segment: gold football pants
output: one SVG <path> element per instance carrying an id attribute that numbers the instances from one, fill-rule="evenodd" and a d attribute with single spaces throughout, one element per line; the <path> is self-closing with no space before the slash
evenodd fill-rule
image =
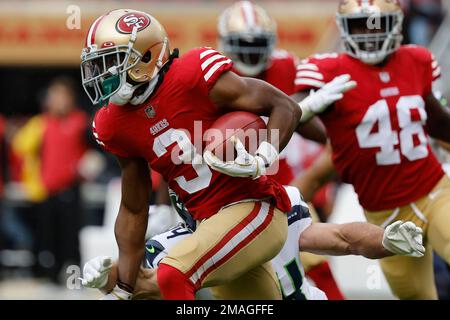
<path id="1" fill-rule="evenodd" d="M 425 256 L 421 258 L 417 258 L 398 256 L 388 257 L 380 260 L 381 266 L 393 293 L 400 299 L 437 299 L 437 293 L 434 280 L 433 261 L 432 252 L 433 250 L 450 264 L 450 179 L 445 175 L 431 192 L 426 196 L 408 205 L 391 210 L 376 212 L 364 211 L 368 222 L 384 227 L 393 222 L 398 220 L 407 221 L 411 221 L 424 230 L 424 244 L 426 248 L 426 252 Z"/>
<path id="2" fill-rule="evenodd" d="M 277 209 L 270 203 L 263 201 L 234 204 L 221 210 L 216 214 L 202 221 L 191 236 L 181 241 L 171 249 L 166 257 L 161 262 L 177 269 L 186 275 L 195 287 L 215 287 L 211 290 L 217 299 L 260 299 L 264 300 L 281 299 L 281 293 L 278 281 L 271 267 L 270 260 L 277 255 L 283 246 L 287 236 L 287 215 Z"/>

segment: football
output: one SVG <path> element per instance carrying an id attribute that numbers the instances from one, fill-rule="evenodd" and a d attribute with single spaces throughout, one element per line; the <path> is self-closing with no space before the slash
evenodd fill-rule
<path id="1" fill-rule="evenodd" d="M 260 143 L 265 140 L 267 136 L 266 131 L 266 124 L 259 116 L 249 112 L 239 111 L 235 111 L 226 114 L 217 119 L 205 133 L 206 149 L 210 151 L 220 159 L 223 161 L 231 161 L 235 159 L 236 155 L 234 146 L 231 142 L 231 138 L 236 135 L 245 146 L 247 151 L 252 154 L 255 153 Z"/>

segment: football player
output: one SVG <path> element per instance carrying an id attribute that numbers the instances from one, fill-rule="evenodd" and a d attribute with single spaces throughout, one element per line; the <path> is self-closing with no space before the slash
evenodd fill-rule
<path id="1" fill-rule="evenodd" d="M 250 1 L 239 1 L 224 10 L 220 15 L 218 20 L 219 50 L 233 60 L 233 71 L 241 76 L 257 78 L 265 81 L 289 95 L 294 94 L 298 60 L 294 55 L 284 50 L 275 48 L 277 40 L 277 32 L 276 23 L 262 7 Z M 317 286 L 325 291 L 330 299 L 339 300 L 344 298 L 337 285 L 330 268 L 325 258 L 310 254 L 305 254 L 304 258 L 307 274 L 313 279 Z M 295 141 L 291 140 L 284 150 L 280 153 L 277 172 L 271 177 L 281 184 L 286 185 L 290 184 L 295 176 L 288 160 L 296 158 Z M 315 141 L 324 144 L 327 138 L 322 123 L 315 118 L 297 127 L 297 132 L 304 137 Z"/>
<path id="2" fill-rule="evenodd" d="M 267 82 L 288 95 L 294 94 L 295 87 L 294 82 L 297 72 L 296 68 L 299 61 L 294 55 L 284 50 L 276 48 L 277 38 L 277 28 L 276 23 L 262 7 L 250 1 L 239 1 L 224 10 L 220 15 L 218 21 L 218 33 L 219 37 L 218 46 L 220 51 L 233 60 L 233 71 L 241 76 L 259 79 Z M 306 138 L 322 144 L 326 144 L 326 133 L 321 122 L 313 118 L 311 122 L 306 122 L 297 128 L 297 132 Z M 283 185 L 287 185 L 295 178 L 286 158 L 292 147 L 289 143 L 280 155 L 278 172 L 272 177 Z"/>
<path id="3" fill-rule="evenodd" d="M 299 190 L 293 186 L 285 187 L 290 199 L 292 208 L 288 215 L 288 237 L 281 251 L 271 262 L 279 282 L 284 299 L 291 300 L 322 300 L 328 298 L 322 291 L 310 285 L 304 277 L 304 271 L 298 254 L 299 250 L 332 255 L 346 255 L 350 254 L 361 255 L 373 259 L 388 256 L 395 254 L 421 258 L 425 252 L 422 243 L 422 231 L 411 222 L 404 222 L 398 221 L 384 229 L 367 223 L 332 224 L 326 223 L 312 223 L 307 204 L 302 200 Z M 186 224 L 178 226 L 148 241 L 146 245 L 146 254 L 143 265 L 139 274 L 133 298 L 138 299 L 162 299 L 155 276 L 158 266 L 172 248 L 191 235 L 195 226 L 192 221 L 186 220 Z M 117 283 L 117 264 L 112 262 L 111 257 L 101 256 L 92 259 L 84 265 L 82 284 L 86 287 L 97 288 L 107 295 L 104 299 L 110 299 L 123 298 L 118 292 L 111 292 Z M 222 286 L 210 288 L 214 297 L 225 299 L 249 299 L 262 296 L 265 288 L 263 283 L 255 283 L 255 287 L 245 287 L 239 286 L 239 290 L 230 290 L 229 287 Z"/>
<path id="4" fill-rule="evenodd" d="M 98 143 L 107 151 L 117 156 L 122 172 L 122 198 L 114 230 L 119 250 L 117 292 L 126 297 L 131 297 L 144 252 L 143 247 L 147 221 L 150 187 L 150 168 L 160 173 L 185 204 L 199 225 L 194 233 L 173 247 L 160 264 L 157 273 L 158 285 L 164 299 L 193 299 L 198 288 L 221 285 L 235 289 L 239 286 L 265 285 L 264 297 L 276 299 L 281 297 L 269 261 L 281 250 L 287 235 L 287 213 L 290 209 L 289 197 L 283 187 L 264 173 L 278 159 L 278 151 L 284 148 L 299 123 L 301 109 L 290 97 L 263 81 L 240 77 L 231 71 L 232 60 L 210 48 L 194 48 L 178 59 L 176 49 L 171 54 L 168 36 L 162 25 L 152 16 L 144 12 L 128 9 L 117 9 L 97 18 L 89 29 L 81 58 L 82 84 L 93 103 L 102 105 L 94 117 L 93 130 Z M 268 139 L 260 144 L 255 155 L 250 154 L 235 140 L 239 155 L 234 161 L 223 163 L 211 153 L 200 154 L 204 146 L 203 133 L 195 132 L 199 125 L 206 131 L 222 114 L 235 110 L 242 110 L 269 117 L 267 125 Z M 313 93 L 301 102 L 303 108 L 332 103 L 340 94 L 353 86 L 348 78 L 339 77 L 323 90 Z"/>
<path id="5" fill-rule="evenodd" d="M 432 91 L 432 84 L 440 75 L 440 67 L 431 52 L 422 47 L 401 44 L 402 39 L 401 32 L 403 14 L 398 1 L 378 0 L 348 0 L 340 2 L 337 18 L 346 53 L 320 54 L 305 60 L 299 65 L 296 91 L 305 93 L 323 87 L 327 81 L 341 74 L 349 74 L 358 84 L 358 88 L 347 93 L 329 108 L 312 110 L 303 109 L 303 121 L 314 114 L 318 114 L 327 128 L 333 155 L 325 154 L 316 166 L 315 178 L 304 182 L 313 188 L 329 177 L 335 167 L 342 180 L 353 185 L 369 222 L 383 227 L 397 220 L 412 221 L 424 230 L 427 252 L 423 258 L 393 257 L 381 259 L 381 266 L 394 294 L 402 299 L 435 299 L 437 295 L 433 280 L 432 257 L 432 248 L 449 263 L 450 255 L 450 182 L 430 148 L 428 135 L 443 141 L 450 141 L 450 113 L 440 106 Z M 305 198 L 311 194 L 304 186 Z"/>

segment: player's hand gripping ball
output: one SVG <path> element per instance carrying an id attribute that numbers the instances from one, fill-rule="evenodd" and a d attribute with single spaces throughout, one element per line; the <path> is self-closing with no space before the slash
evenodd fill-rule
<path id="1" fill-rule="evenodd" d="M 206 133 L 205 137 L 206 141 L 206 147 L 203 157 L 206 163 L 213 169 L 224 174 L 235 177 L 246 177 L 257 178 L 266 173 L 268 167 L 273 164 L 278 157 L 278 152 L 271 144 L 266 141 L 267 135 L 266 125 L 260 117 L 252 113 L 239 111 L 226 114 L 218 119 L 210 128 Z"/>

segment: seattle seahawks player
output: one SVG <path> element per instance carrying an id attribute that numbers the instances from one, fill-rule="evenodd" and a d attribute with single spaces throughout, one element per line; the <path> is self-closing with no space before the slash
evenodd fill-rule
<path id="1" fill-rule="evenodd" d="M 403 223 L 399 221 L 389 226 L 385 229 L 366 223 L 333 224 L 325 223 L 312 223 L 307 204 L 303 201 L 297 188 L 287 186 L 286 189 L 292 205 L 292 209 L 288 216 L 289 223 L 287 240 L 279 254 L 270 262 L 277 276 L 284 299 L 302 300 L 306 299 L 319 300 L 326 299 L 325 294 L 320 290 L 310 285 L 304 276 L 303 268 L 298 254 L 299 250 L 323 254 L 340 255 L 355 254 L 374 259 L 394 255 L 404 255 L 414 257 L 420 257 L 424 255 L 424 248 L 422 244 L 422 230 L 410 222 Z M 146 257 L 139 274 L 133 298 L 138 299 L 162 299 L 156 280 L 156 269 L 160 262 L 174 245 L 188 237 L 195 229 L 195 225 L 184 207 L 172 192 L 176 207 L 186 221 L 164 233 L 156 236 L 149 240 L 146 245 Z M 121 295 L 118 290 L 110 291 L 115 287 L 117 279 L 117 266 L 110 257 L 101 256 L 90 260 L 84 267 L 82 284 L 86 287 L 97 288 L 106 294 L 105 299 L 122 299 L 128 295 Z M 234 290 L 229 291 L 219 286 L 210 288 L 214 297 L 222 299 L 251 299 L 258 290 L 260 297 L 262 288 L 254 287 L 238 292 Z"/>

